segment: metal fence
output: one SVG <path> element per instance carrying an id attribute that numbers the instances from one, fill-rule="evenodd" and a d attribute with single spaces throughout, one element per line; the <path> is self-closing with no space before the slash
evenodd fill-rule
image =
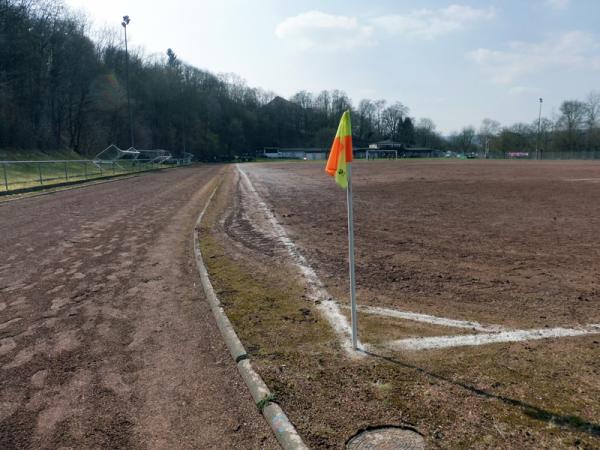
<path id="1" fill-rule="evenodd" d="M 154 159 L 145 159 L 125 160 L 121 159 L 116 161 L 80 160 L 55 160 L 33 161 L 0 161 L 0 193 L 4 193 L 43 186 L 49 186 L 53 185 L 127 174 L 163 168 L 190 164 L 190 159 L 169 159 L 168 161 L 158 162 Z"/>
<path id="2" fill-rule="evenodd" d="M 536 159 L 543 160 L 600 160 L 600 151 L 589 150 L 589 151 L 580 150 L 578 151 L 540 151 L 536 158 L 536 151 L 522 152 L 489 152 L 487 159 L 519 159 L 532 160 Z M 516 154 L 518 156 L 512 156 Z"/>
<path id="3" fill-rule="evenodd" d="M 544 160 L 595 160 L 600 159 L 600 151 L 563 151 L 559 152 L 547 151 L 542 151 L 540 154 L 540 158 Z"/>

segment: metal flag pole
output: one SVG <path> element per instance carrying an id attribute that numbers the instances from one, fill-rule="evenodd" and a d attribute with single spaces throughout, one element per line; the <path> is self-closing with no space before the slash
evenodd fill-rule
<path id="1" fill-rule="evenodd" d="M 347 192 L 348 227 L 348 238 L 349 244 L 348 248 L 349 254 L 350 289 L 351 299 L 351 314 L 352 336 L 352 345 L 354 350 L 357 350 L 357 343 L 358 339 L 357 334 L 357 316 L 356 303 L 355 280 L 355 270 L 354 247 L 354 237 L 353 218 L 352 195 L 351 164 L 352 163 L 347 163 L 347 179 L 348 183 Z"/>

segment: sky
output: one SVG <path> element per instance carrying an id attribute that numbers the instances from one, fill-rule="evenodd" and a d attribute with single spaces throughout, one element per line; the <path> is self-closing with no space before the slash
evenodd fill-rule
<path id="1" fill-rule="evenodd" d="M 286 98 L 301 90 L 317 93 L 325 88 L 345 90 L 356 105 L 361 98 L 384 99 L 390 103 L 398 101 L 409 107 L 411 117 L 432 119 L 442 133 L 450 133 L 468 125 L 478 127 L 484 118 L 496 119 L 503 125 L 537 120 L 540 97 L 544 99 L 542 116 L 551 118 L 557 114 L 562 100 L 583 99 L 593 90 L 600 90 L 600 0 L 483 0 L 473 1 L 413 0 L 159 0 L 65 0 L 66 4 L 86 14 L 95 27 L 111 26 L 121 34 L 120 22 L 123 15 L 129 15 L 128 38 L 130 46 L 144 49 L 146 54 L 163 54 L 171 47 L 182 61 L 215 73 L 234 73 L 245 79 L 249 86 L 270 90 Z"/>

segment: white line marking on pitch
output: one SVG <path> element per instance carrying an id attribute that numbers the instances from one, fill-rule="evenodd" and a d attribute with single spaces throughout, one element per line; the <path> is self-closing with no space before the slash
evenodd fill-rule
<path id="1" fill-rule="evenodd" d="M 579 182 L 579 181 L 596 182 L 600 182 L 600 178 L 574 178 L 568 179 L 567 177 L 566 181 Z"/>
<path id="2" fill-rule="evenodd" d="M 579 328 L 563 328 L 520 330 L 507 330 L 500 326 L 484 326 L 476 322 L 463 321 L 376 307 L 363 306 L 359 307 L 363 312 L 377 314 L 447 326 L 473 329 L 486 332 L 481 334 L 469 335 L 428 337 L 404 339 L 389 342 L 384 345 L 395 350 L 419 350 L 445 348 L 461 346 L 472 346 L 506 342 L 513 342 L 560 337 L 567 337 L 600 334 L 600 324 Z M 305 277 L 309 288 L 309 297 L 314 301 L 320 301 L 317 305 L 340 338 L 342 347 L 352 356 L 363 355 L 359 352 L 353 352 L 351 344 L 351 329 L 347 319 L 341 312 L 338 303 L 333 300 L 314 271 L 289 237 L 283 227 L 277 220 L 271 210 L 261 198 L 247 175 L 237 164 L 237 169 L 245 183 L 248 190 L 255 198 L 259 207 L 274 230 L 272 234 L 287 250 L 292 259 L 298 268 Z M 365 347 L 359 341 L 359 348 Z"/>
<path id="3" fill-rule="evenodd" d="M 471 335 L 430 337 L 402 339 L 388 342 L 384 345 L 394 350 L 416 350 L 437 349 L 464 346 L 476 346 L 495 343 L 514 342 L 552 338 L 582 336 L 587 335 L 600 334 L 600 324 L 594 324 L 579 328 L 551 328 L 507 331 L 496 333 L 491 333 Z"/>
<path id="4" fill-rule="evenodd" d="M 299 251 L 293 242 L 288 236 L 283 226 L 279 223 L 270 209 L 262 199 L 245 172 L 237 165 L 235 166 L 241 175 L 250 193 L 254 196 L 257 203 L 273 229 L 273 236 L 277 238 L 280 243 L 284 245 L 294 262 L 306 279 L 309 290 L 309 297 L 314 301 L 318 301 L 317 307 L 324 315 L 340 338 L 342 347 L 352 356 L 362 356 L 362 353 L 353 351 L 351 341 L 351 327 L 346 318 L 341 312 L 338 305 L 329 294 L 318 277 L 315 271 L 311 268 L 306 259 Z M 357 347 L 362 348 L 362 344 L 359 342 Z"/>
<path id="5" fill-rule="evenodd" d="M 367 314 L 396 318 L 401 319 L 428 323 L 436 325 L 459 328 L 470 329 L 483 332 L 496 332 L 505 331 L 506 327 L 491 325 L 493 326 L 485 326 L 477 322 L 451 319 L 441 317 L 386 308 L 370 306 L 362 306 L 358 305 L 358 310 Z M 343 306 L 343 308 L 350 308 L 347 306 Z"/>

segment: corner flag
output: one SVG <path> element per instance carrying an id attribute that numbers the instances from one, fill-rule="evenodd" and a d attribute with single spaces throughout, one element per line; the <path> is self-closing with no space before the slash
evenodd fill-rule
<path id="1" fill-rule="evenodd" d="M 336 183 L 347 191 L 348 227 L 348 245 L 350 285 L 352 333 L 352 346 L 354 350 L 358 350 L 357 316 L 355 282 L 354 240 L 353 219 L 351 169 L 351 165 L 353 153 L 352 148 L 352 137 L 350 115 L 350 111 L 345 111 L 342 116 L 338 128 L 325 169 L 328 174 L 335 177 Z"/>
<path id="2" fill-rule="evenodd" d="M 348 163 L 352 162 L 352 136 L 350 116 L 349 111 L 345 111 L 342 115 L 334 141 L 332 145 L 326 167 L 326 171 L 330 176 L 334 176 L 336 182 L 341 188 L 348 188 Z"/>

